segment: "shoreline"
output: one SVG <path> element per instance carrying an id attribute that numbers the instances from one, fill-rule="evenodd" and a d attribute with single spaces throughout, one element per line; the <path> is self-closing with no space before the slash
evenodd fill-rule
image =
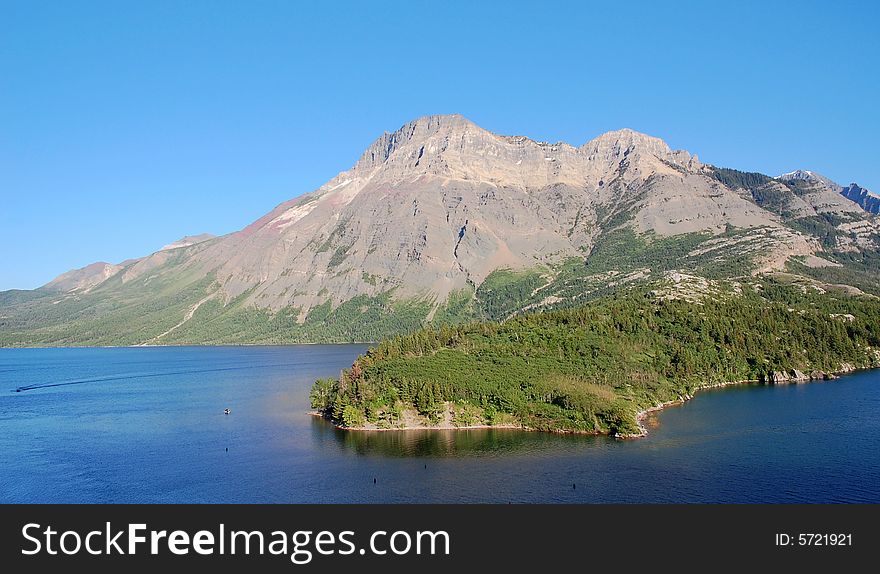
<path id="1" fill-rule="evenodd" d="M 847 364 L 843 369 L 826 373 L 827 378 L 810 378 L 798 379 L 794 378 L 780 382 L 767 383 L 756 379 L 750 379 L 712 383 L 696 387 L 691 395 L 682 395 L 677 398 L 640 410 L 636 414 L 636 423 L 640 432 L 624 434 L 617 433 L 613 434 L 594 431 L 556 430 L 542 431 L 525 426 L 516 424 L 456 426 L 446 425 L 425 425 L 390 428 L 366 427 L 346 427 L 335 423 L 317 411 L 308 411 L 308 415 L 321 418 L 340 430 L 360 432 L 377 432 L 395 431 L 399 432 L 414 431 L 445 431 L 496 429 L 519 430 L 527 432 L 548 432 L 554 434 L 575 434 L 599 436 L 603 435 L 622 440 L 642 438 L 648 435 L 648 430 L 643 423 L 651 414 L 661 411 L 669 406 L 680 405 L 694 398 L 699 392 L 733 386 L 747 386 L 751 385 L 774 386 L 812 383 L 833 381 L 844 375 L 863 370 L 873 370 L 874 367 L 857 368 Z"/>
<path id="2" fill-rule="evenodd" d="M 699 386 L 695 388 L 693 394 L 682 396 L 639 411 L 636 416 L 637 422 L 640 432 L 636 433 L 614 436 L 622 439 L 647 437 L 648 431 L 642 423 L 651 414 L 661 411 L 667 407 L 682 404 L 694 398 L 698 392 L 732 386 L 746 386 L 753 385 L 774 386 L 791 385 L 833 381 L 844 375 L 863 370 L 873 370 L 874 367 L 857 368 L 845 363 L 840 370 L 823 373 L 824 378 L 792 378 L 779 382 L 766 383 L 756 379 L 751 379 L 713 383 Z"/>
<path id="3" fill-rule="evenodd" d="M 680 405 L 694 398 L 698 392 L 732 386 L 762 384 L 758 379 L 745 379 L 747 380 L 729 381 L 709 384 L 697 387 L 691 395 L 685 395 L 673 400 L 662 402 L 654 406 L 638 411 L 636 415 L 636 421 L 639 429 L 639 433 L 623 434 L 616 434 L 615 438 L 627 439 L 634 438 L 641 438 L 648 435 L 648 429 L 642 424 L 648 416 L 654 413 L 661 411 L 670 406 Z M 802 381 L 794 381 L 786 384 L 798 383 Z"/>
<path id="4" fill-rule="evenodd" d="M 389 428 L 369 427 L 365 426 L 357 427 L 347 427 L 336 424 L 318 411 L 308 411 L 308 415 L 320 418 L 331 424 L 338 429 L 348 431 L 363 432 L 412 431 L 425 430 L 436 431 L 449 430 L 453 431 L 464 430 L 502 429 L 531 431 L 535 430 L 521 425 L 507 424 L 491 425 L 447 426 L 441 425 L 421 426 L 409 426 Z"/>

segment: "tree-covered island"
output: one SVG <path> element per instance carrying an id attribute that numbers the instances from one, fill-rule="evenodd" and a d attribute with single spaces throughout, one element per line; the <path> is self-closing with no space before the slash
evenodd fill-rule
<path id="1" fill-rule="evenodd" d="M 599 433 L 627 436 L 640 434 L 639 414 L 664 403 L 689 399 L 699 388 L 740 381 L 772 383 L 831 378 L 837 372 L 880 366 L 880 299 L 801 283 L 792 284 L 776 279 L 756 279 L 742 283 L 728 282 L 708 296 L 638 288 L 604 297 L 582 307 L 516 316 L 506 321 L 432 327 L 383 341 L 361 356 L 337 379 L 316 380 L 310 394 L 312 408 L 342 428 L 383 429 L 424 427 L 455 428 L 482 426 L 512 426 L 541 431 Z"/>

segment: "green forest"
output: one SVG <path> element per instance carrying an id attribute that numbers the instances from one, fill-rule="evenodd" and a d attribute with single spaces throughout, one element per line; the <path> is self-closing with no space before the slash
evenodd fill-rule
<path id="1" fill-rule="evenodd" d="M 453 426 L 512 424 L 535 430 L 621 434 L 638 433 L 637 412 L 660 403 L 689 397 L 700 387 L 731 381 L 768 381 L 772 373 L 799 370 L 817 378 L 846 369 L 880 365 L 880 300 L 872 296 L 854 296 L 815 288 L 806 283 L 786 283 L 767 279 L 754 281 L 723 296 L 693 300 L 664 297 L 644 287 L 618 292 L 578 308 L 516 316 L 504 322 L 482 322 L 426 328 L 381 342 L 359 358 L 336 379 L 316 380 L 311 392 L 311 406 L 342 427 L 393 428 L 413 423 L 413 415 L 424 426 L 451 420 Z"/>

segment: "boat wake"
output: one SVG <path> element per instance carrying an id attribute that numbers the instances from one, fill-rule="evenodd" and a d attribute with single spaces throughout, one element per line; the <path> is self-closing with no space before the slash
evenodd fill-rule
<path id="1" fill-rule="evenodd" d="M 45 383 L 36 384 L 17 387 L 12 391 L 18 393 L 33 390 L 58 387 L 116 381 L 151 378 L 182 375 L 256 369 L 263 367 L 262 365 L 245 366 L 203 369 L 172 371 L 153 373 L 131 373 L 102 377 Z M 302 366 L 300 365 L 278 365 L 281 366 Z"/>

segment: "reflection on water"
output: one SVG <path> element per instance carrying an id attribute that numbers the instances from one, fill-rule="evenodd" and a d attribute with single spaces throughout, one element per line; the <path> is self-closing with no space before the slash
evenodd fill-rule
<path id="1" fill-rule="evenodd" d="M 344 449 L 352 451 L 359 455 L 389 457 L 473 457 L 531 453 L 551 448 L 558 452 L 562 450 L 590 448 L 598 445 L 617 442 L 615 439 L 603 436 L 543 433 L 502 428 L 496 429 L 431 430 L 427 429 L 368 431 L 351 431 L 339 429 L 321 417 L 313 417 L 312 431 L 318 441 L 325 442 L 331 437 Z"/>
<path id="2" fill-rule="evenodd" d="M 314 345 L 283 347 L 170 347 L 98 349 L 0 349 L 0 502 L 72 503 L 77 502 L 377 503 L 510 502 L 562 503 L 669 502 L 880 502 L 880 370 L 849 375 L 833 382 L 804 385 L 732 387 L 699 394 L 694 400 L 656 414 L 646 421 L 650 435 L 632 440 L 495 429 L 358 432 L 338 430 L 325 420 L 308 415 L 308 390 L 315 379 L 337 374 L 366 349 L 363 345 Z"/>

